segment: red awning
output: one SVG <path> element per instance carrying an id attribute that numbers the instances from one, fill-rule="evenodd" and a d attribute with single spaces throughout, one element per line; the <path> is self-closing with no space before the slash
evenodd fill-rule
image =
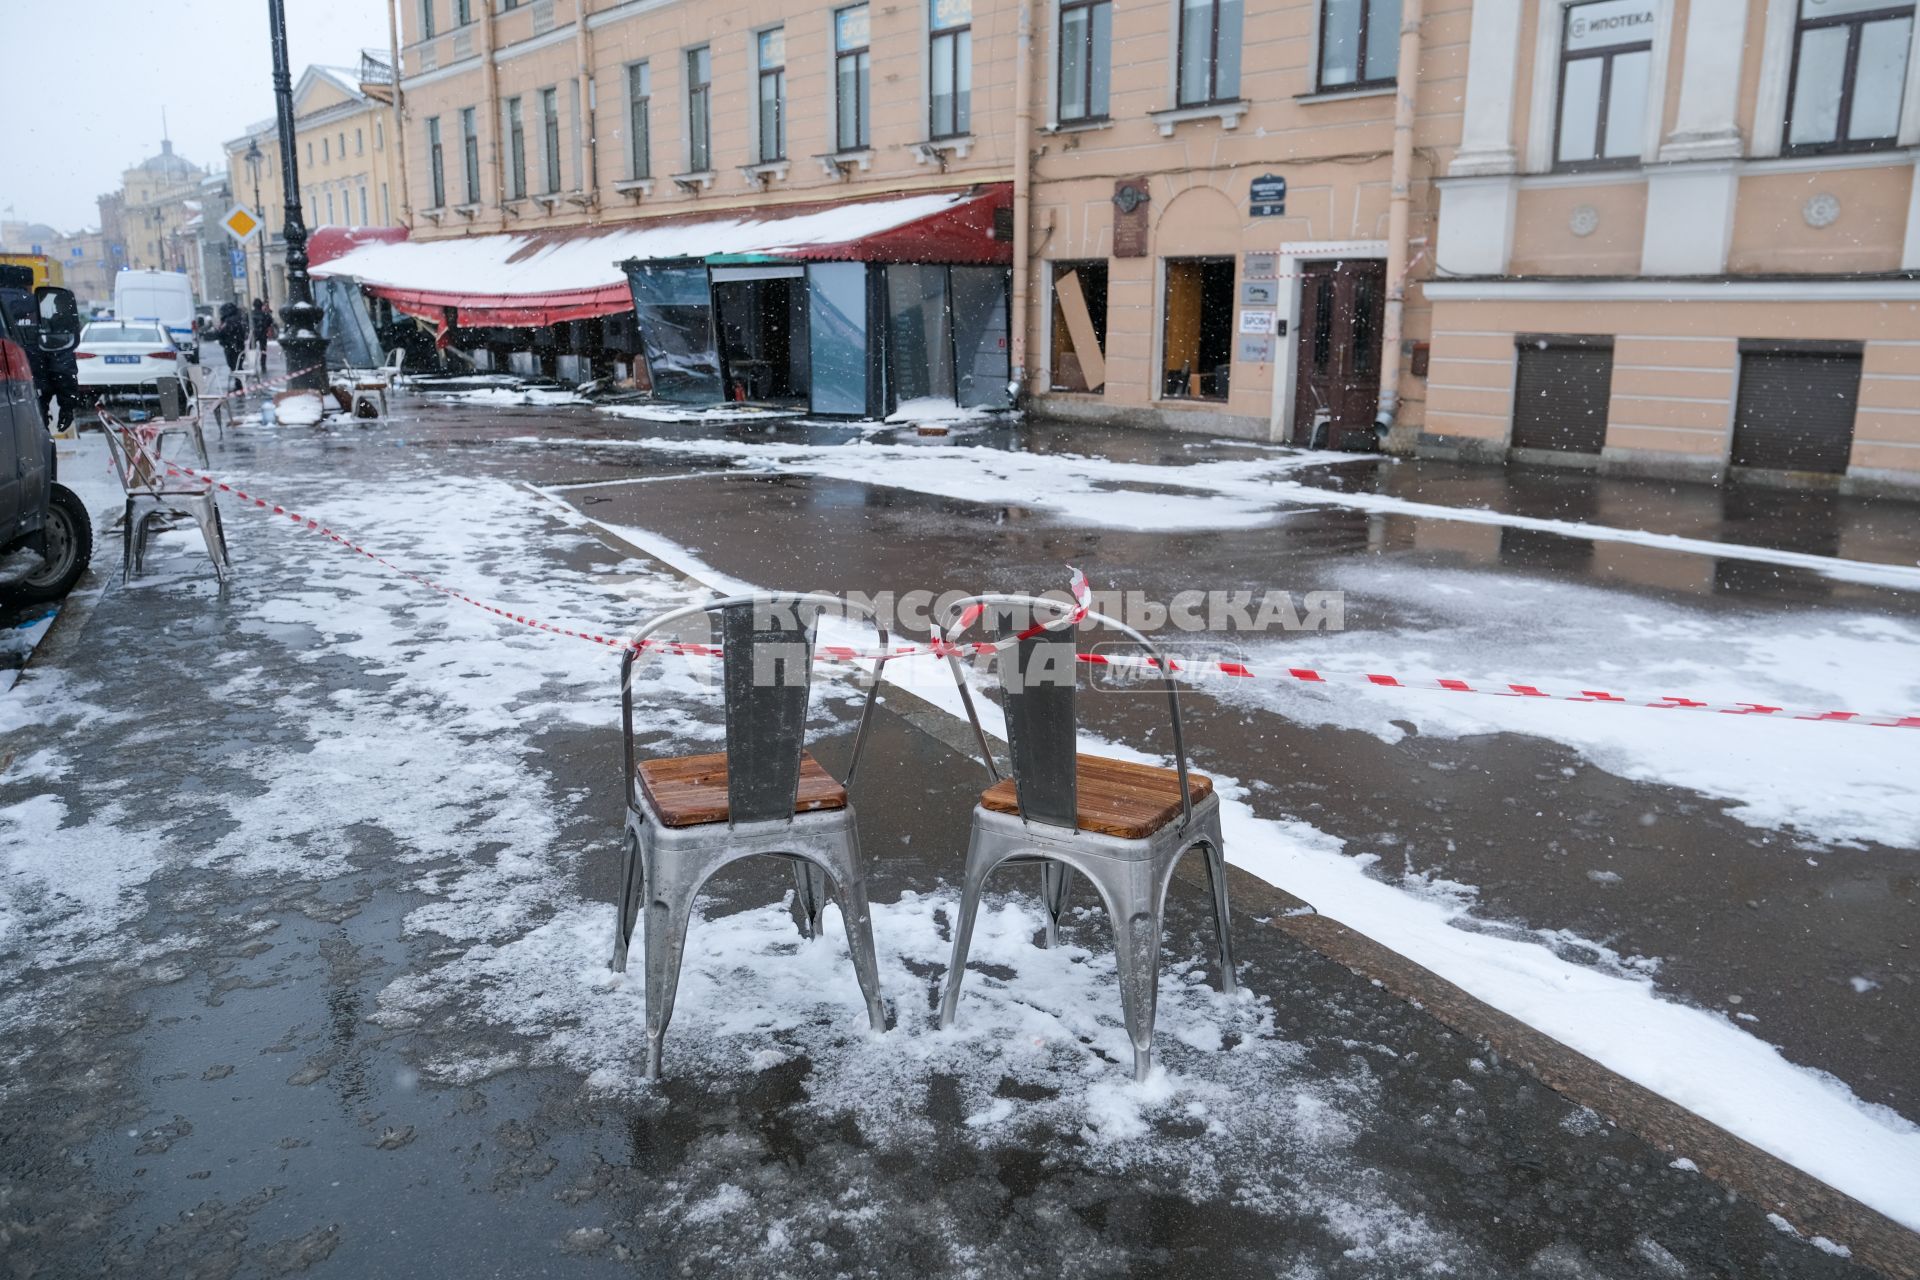
<path id="1" fill-rule="evenodd" d="M 315 235 L 314 274 L 350 277 L 404 311 L 443 322 L 445 308 L 454 308 L 461 326 L 538 326 L 625 312 L 633 307 L 623 264 L 673 259 L 901 262 L 961 264 L 1010 264 L 1011 245 L 993 236 L 996 212 L 1012 205 L 1008 184 L 984 187 L 634 219 L 615 224 L 562 230 L 394 241 L 391 229 L 324 229 Z"/>

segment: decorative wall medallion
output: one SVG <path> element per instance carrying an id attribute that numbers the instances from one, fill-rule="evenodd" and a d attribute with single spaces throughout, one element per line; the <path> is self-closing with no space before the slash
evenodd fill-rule
<path id="1" fill-rule="evenodd" d="M 1840 204 L 1837 197 L 1829 193 L 1818 193 L 1808 198 L 1803 207 L 1802 216 L 1808 226 L 1819 229 L 1832 225 L 1837 219 L 1840 213 Z"/>
<path id="2" fill-rule="evenodd" d="M 1575 236 L 1584 237 L 1590 235 L 1597 229 L 1600 221 L 1599 211 L 1593 206 L 1588 204 L 1580 204 L 1572 210 L 1569 219 L 1569 229 Z"/>

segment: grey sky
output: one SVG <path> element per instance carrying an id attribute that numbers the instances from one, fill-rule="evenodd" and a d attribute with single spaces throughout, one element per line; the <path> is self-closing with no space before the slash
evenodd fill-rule
<path id="1" fill-rule="evenodd" d="M 6 33 L 8 102 L 0 117 L 0 209 L 7 217 L 48 223 L 65 232 L 97 224 L 96 196 L 118 188 L 120 171 L 160 149 L 163 106 L 176 152 L 202 167 L 224 166 L 223 143 L 274 112 L 266 0 L 54 0 L 0 0 L 0 29 Z M 355 65 L 361 48 L 388 48 L 387 0 L 287 0 L 289 57 L 295 83 L 307 63 Z"/>

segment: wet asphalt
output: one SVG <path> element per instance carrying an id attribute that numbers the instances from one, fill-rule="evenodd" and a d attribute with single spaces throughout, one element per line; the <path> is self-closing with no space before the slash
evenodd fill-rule
<path id="1" fill-rule="evenodd" d="M 413 1027 L 370 1021 L 380 991 L 429 962 L 444 944 L 400 926 L 422 899 L 386 831 L 347 831 L 355 869 L 333 878 L 250 876 L 172 863 L 149 883 L 121 955 L 21 973 L 15 996 L 58 1006 L 6 1049 L 13 1084 L 0 1095 L 0 1274 L 111 1275 L 1402 1275 L 1354 1249 L 1320 1215 L 1286 1203 L 1190 1194 L 1177 1165 L 1113 1170 L 1073 1131 L 969 1142 L 955 1095 L 930 1088 L 922 1116 L 941 1140 L 904 1152 L 805 1102 L 806 1058 L 739 1079 L 673 1078 L 652 1098 L 607 1098 L 561 1067 L 516 1067 L 464 1086 L 432 1082 L 429 1062 L 514 1037 L 449 1008 Z M 1417 835 L 1444 876 L 1481 886 L 1480 917 L 1607 939 L 1618 951 L 1663 956 L 1662 990 L 1713 1008 L 1738 992 L 1790 1058 L 1832 1071 L 1864 1097 L 1916 1112 L 1912 851 L 1868 847 L 1808 868 L 1803 849 L 1731 820 L 1716 801 L 1605 775 L 1554 744 L 1512 735 L 1400 741 L 1247 716 L 1198 696 L 1189 700 L 1196 765 L 1270 783 L 1254 800 L 1263 815 L 1295 814 L 1365 850 Z M 215 449 L 253 473 L 335 467 L 343 482 L 375 482 L 402 450 L 408 466 L 558 485 L 595 520 L 642 527 L 688 547 L 718 570 L 757 582 L 905 589 L 936 583 L 1025 588 L 1070 560 L 1160 590 L 1312 581 L 1324 565 L 1355 556 L 1575 579 L 1595 570 L 1564 540 L 1505 539 L 1435 551 L 1411 520 L 1324 509 L 1252 532 L 1153 536 L 1062 527 L 1035 513 L 802 478 L 700 477 L 635 487 L 595 483 L 698 469 L 668 454 L 502 444 L 534 430 L 619 437 L 651 429 L 578 409 L 436 408 L 415 402 L 386 430 L 333 438 L 240 434 Z M 1672 1155 L 1577 1108 L 1496 1054 L 1287 936 L 1237 920 L 1243 984 L 1268 994 L 1307 1071 L 1369 1080 L 1368 1123 L 1355 1148 L 1387 1195 L 1446 1234 L 1452 1274 L 1536 1276 L 1837 1276 L 1864 1272 L 1781 1234 L 1757 1206 L 1671 1163 Z M 51 789 L 79 822 L 114 804 L 149 807 L 132 825 L 176 846 L 218 835 L 221 796 L 245 790 L 244 752 L 313 747 L 268 697 L 215 697 L 215 659 L 272 672 L 296 668 L 301 635 L 243 623 L 248 602 L 150 588 L 108 591 L 61 659 L 68 679 L 114 690 L 112 709 L 85 726 L 23 726 L 5 746 L 9 763 L 56 742 L 70 764 Z M 861 808 L 876 901 L 950 884 L 976 773 L 949 739 L 884 706 L 863 788 L 899 800 Z M 543 734 L 527 770 L 565 804 L 562 842 L 582 849 L 580 895 L 611 900 L 621 795 L 615 740 L 562 725 Z M 724 1178 L 800 1218 L 826 1191 L 862 1179 L 889 1188 L 865 1220 L 827 1214 L 786 1252 L 749 1251 L 727 1226 L 661 1211 L 662 1201 Z M 1806 575 L 1668 569 L 1649 557 L 1635 588 L 1700 606 L 1792 609 L 1820 599 L 1910 616 L 1914 600 Z M 1397 486 L 1414 497 L 1550 505 L 1557 485 L 1602 489 L 1605 509 L 1659 511 L 1660 488 L 1441 468 L 1362 464 L 1327 482 Z M 1038 429 L 1034 446 L 1194 460 L 1158 438 Z M 1902 522 L 1832 500 L 1822 506 L 1849 547 L 1898 548 Z M 710 916 L 778 899 L 784 877 L 750 863 L 714 886 Z M 1658 819 L 1608 850 L 1634 871 L 1605 893 L 1584 876 L 1584 845 L 1648 812 Z M 252 527 L 241 570 L 262 586 L 293 569 L 289 535 Z M 1204 953 L 1208 925 L 1197 894 L 1175 890 L 1168 950 Z M 381 680 L 338 653 L 300 673 L 331 688 L 377 694 Z M 1892 977 L 1866 999 L 1827 999 L 1822 976 L 1877 967 Z M 1122 740 L 1146 732 L 1152 712 L 1124 698 L 1102 707 L 1100 731 Z M 623 562 L 623 546 L 555 552 L 571 568 Z M 1691 531 L 1772 526 L 1748 513 L 1718 526 L 1690 510 Z M 1558 830 L 1559 856 L 1541 856 L 1536 809 Z M 1795 546 L 1827 536 L 1788 521 L 1776 535 Z M 830 769 L 844 761 L 844 734 L 817 748 Z M 1105 945 L 1096 920 L 1075 926 L 1089 947 Z M 136 653 L 147 679 L 121 678 Z"/>

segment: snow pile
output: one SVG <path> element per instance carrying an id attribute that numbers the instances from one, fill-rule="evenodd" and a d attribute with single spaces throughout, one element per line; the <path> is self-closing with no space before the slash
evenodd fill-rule
<path id="1" fill-rule="evenodd" d="M 285 393 L 275 398 L 273 420 L 281 425 L 294 426 L 307 426 L 316 425 L 322 421 L 325 412 L 322 396 L 313 392 L 297 391 Z"/>
<path id="2" fill-rule="evenodd" d="M 893 413 L 884 420 L 888 423 L 921 424 L 957 424 L 979 422 L 1002 416 L 1002 412 L 982 407 L 962 407 L 954 399 L 942 397 L 922 397 L 901 402 Z"/>
<path id="3" fill-rule="evenodd" d="M 661 402 L 600 405 L 600 412 L 618 417 L 660 423 L 713 423 L 786 420 L 802 416 L 799 412 L 746 405 L 695 406 Z"/>
<path id="4" fill-rule="evenodd" d="M 493 407 L 524 406 L 548 407 L 591 403 L 588 399 L 566 388 L 509 386 L 497 386 L 454 390 L 425 389 L 425 393 L 441 401 Z"/>
<path id="5" fill-rule="evenodd" d="M 1683 608 L 1624 591 L 1530 579 L 1518 590 L 1509 576 L 1465 570 L 1352 565 L 1340 568 L 1334 582 L 1347 590 L 1350 624 L 1372 613 L 1367 598 L 1411 622 L 1394 630 L 1318 633 L 1246 646 L 1249 662 L 1457 678 L 1476 684 L 1516 679 L 1726 702 L 1769 700 L 1789 706 L 1909 713 L 1920 706 L 1920 625 L 1890 617 L 1839 611 L 1771 613 Z M 1326 691 L 1289 681 L 1210 682 L 1208 692 L 1236 704 L 1276 711 L 1297 722 L 1361 729 L 1395 742 L 1404 734 L 1392 721 L 1415 722 L 1421 734 L 1453 737 L 1502 731 L 1537 735 L 1572 747 L 1597 766 L 1623 778 L 1675 785 L 1733 801 L 1732 816 L 1755 827 L 1799 832 L 1826 840 L 1871 840 L 1897 847 L 1920 847 L 1920 732 L 1870 730 L 1782 719 L 1756 724 L 1726 715 L 1348 686 Z"/>
<path id="6" fill-rule="evenodd" d="M 1364 459 L 1365 455 L 1280 452 L 1254 459 L 1204 462 L 1177 466 L 1117 461 L 1077 454 L 1048 454 L 961 445 L 903 445 L 864 440 L 838 445 L 762 444 L 726 439 L 643 438 L 619 441 L 526 437 L 512 442 L 585 448 L 620 447 L 730 461 L 745 469 L 777 474 L 800 474 L 879 485 L 994 506 L 1015 505 L 1049 511 L 1071 523 L 1144 530 L 1247 528 L 1279 519 L 1273 492 L 1276 477 L 1296 469 Z"/>

